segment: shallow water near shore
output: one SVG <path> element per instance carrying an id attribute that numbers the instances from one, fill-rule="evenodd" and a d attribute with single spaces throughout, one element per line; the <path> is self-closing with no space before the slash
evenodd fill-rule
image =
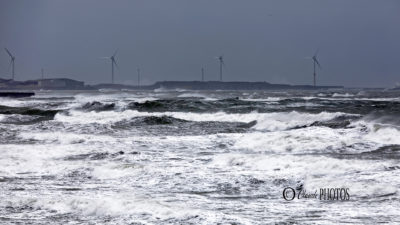
<path id="1" fill-rule="evenodd" d="M 400 92 L 351 90 L 337 91 L 244 91 L 215 91 L 159 90 L 155 91 L 95 92 L 79 92 L 57 91 L 39 92 L 33 97 L 18 99 L 0 98 L 0 223 L 56 224 L 73 223 L 106 224 L 230 224 L 301 223 L 307 224 L 358 223 L 399 223 L 400 151 Z M 350 200 L 322 201 L 318 199 L 296 199 L 287 202 L 281 194 L 286 187 L 313 192 L 322 188 L 349 188 Z"/>

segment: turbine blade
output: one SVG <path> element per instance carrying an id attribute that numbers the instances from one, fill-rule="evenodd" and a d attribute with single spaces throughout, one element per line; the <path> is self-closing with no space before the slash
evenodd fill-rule
<path id="1" fill-rule="evenodd" d="M 116 67 L 118 70 L 119 68 L 119 67 L 115 59 L 113 59 L 112 62 Z"/>
<path id="2" fill-rule="evenodd" d="M 315 53 L 314 56 L 314 57 L 318 57 L 317 56 L 319 52 L 319 48 L 318 48 Z"/>
<path id="3" fill-rule="evenodd" d="M 317 64 L 320 69 L 322 69 L 320 64 L 317 59 L 318 58 L 314 58 L 314 60 Z"/>
<path id="4" fill-rule="evenodd" d="M 118 51 L 118 49 L 116 49 L 116 50 L 112 56 L 115 57 Z"/>
<path id="5" fill-rule="evenodd" d="M 11 58 L 15 58 L 14 57 L 11 53 L 7 48 L 4 48 L 5 50 Z"/>
<path id="6" fill-rule="evenodd" d="M 110 59 L 110 57 L 97 57 L 100 59 Z"/>
<path id="7" fill-rule="evenodd" d="M 225 69 L 226 67 L 225 62 L 222 57 L 221 59 L 220 57 L 220 62 Z"/>

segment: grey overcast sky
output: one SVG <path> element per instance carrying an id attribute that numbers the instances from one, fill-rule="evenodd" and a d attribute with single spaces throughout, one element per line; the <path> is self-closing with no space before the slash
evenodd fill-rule
<path id="1" fill-rule="evenodd" d="M 319 47 L 319 58 L 322 68 L 318 73 L 318 85 L 344 85 L 348 87 L 391 87 L 400 81 L 400 0 L 394 0 L 196 0 L 10 0 L 0 0 L 0 78 L 10 78 L 9 57 L 2 47 L 7 47 L 16 57 L 16 80 L 39 79 L 41 67 L 45 69 L 45 77 L 66 77 L 92 83 L 110 82 L 110 62 L 98 58 L 104 56 L 111 56 L 118 48 L 117 61 L 119 66 L 115 79 L 117 83 L 136 84 L 136 68 L 141 67 L 143 79 L 147 84 L 161 80 L 199 80 L 201 76 L 201 66 L 205 68 L 205 80 L 218 80 L 218 62 L 214 57 L 224 53 L 226 65 L 225 81 L 266 81 L 274 83 L 312 84 L 312 61 L 304 58 L 312 56 Z"/>

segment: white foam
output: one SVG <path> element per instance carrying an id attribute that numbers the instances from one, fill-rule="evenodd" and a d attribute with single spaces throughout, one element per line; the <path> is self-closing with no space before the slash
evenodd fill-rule
<path id="1" fill-rule="evenodd" d="M 240 99 L 244 101 L 259 102 L 276 102 L 284 99 L 286 98 L 276 97 L 268 97 L 266 98 L 242 98 Z"/>
<path id="2" fill-rule="evenodd" d="M 357 98 L 354 100 L 358 100 L 373 101 L 384 101 L 395 102 L 399 102 L 400 100 L 400 98 L 396 97 L 398 98 Z"/>
<path id="3" fill-rule="evenodd" d="M 371 122 L 365 123 L 364 121 L 360 121 L 360 122 L 353 123 L 354 125 L 365 126 L 368 128 L 368 132 L 364 137 L 365 140 L 381 144 L 382 146 L 385 145 L 400 145 L 400 130 L 397 128 L 392 126 L 388 126 L 377 124 L 373 123 L 375 122 Z"/>
<path id="4" fill-rule="evenodd" d="M 323 100 L 336 101 L 352 101 L 356 100 L 361 101 L 383 101 L 392 102 L 396 102 L 400 101 L 400 98 L 396 97 L 397 98 L 351 98 L 351 96 L 347 97 L 332 97 L 320 98 L 306 97 L 302 98 L 306 100 L 317 99 Z"/>
<path id="5" fill-rule="evenodd" d="M 163 87 L 159 87 L 161 88 L 154 89 L 154 92 L 158 93 L 169 92 L 184 92 L 189 90 L 179 88 L 173 89 L 168 89 Z"/>
<path id="6" fill-rule="evenodd" d="M 236 221 L 241 224 L 252 224 L 249 220 L 236 215 L 228 215 L 221 211 L 196 208 L 196 204 L 183 204 L 180 202 L 166 201 L 158 200 L 151 196 L 141 196 L 131 192 L 124 191 L 122 192 L 110 194 L 106 193 L 99 193 L 98 195 L 80 196 L 58 196 L 55 199 L 44 196 L 30 197 L 15 199 L 7 204 L 11 207 L 29 206 L 36 210 L 41 209 L 46 209 L 46 211 L 55 211 L 61 214 L 70 214 L 92 218 L 101 218 L 106 217 L 110 218 L 113 223 L 123 224 L 133 220 L 140 223 L 147 224 L 161 223 L 165 222 L 167 223 L 183 221 L 188 221 L 193 220 L 195 223 L 201 221 L 207 224 L 215 224 L 227 220 Z M 116 218 L 121 218 L 119 222 L 115 221 Z"/>
<path id="7" fill-rule="evenodd" d="M 215 101 L 219 100 L 217 98 L 213 98 L 206 95 L 207 94 L 197 93 L 184 93 L 179 95 L 176 97 L 185 98 L 202 98 L 203 100 L 210 101 Z"/>
<path id="8" fill-rule="evenodd" d="M 102 135 L 80 134 L 76 133 L 60 132 L 39 132 L 41 133 L 33 132 L 21 132 L 18 136 L 24 139 L 28 139 L 42 141 L 46 143 L 70 144 L 75 144 L 80 143 L 87 142 L 100 141 L 98 142 L 110 141 L 115 140 L 110 136 Z"/>
<path id="9" fill-rule="evenodd" d="M 255 173 L 261 180 L 275 178 L 289 180 L 286 182 L 291 183 L 301 181 L 307 191 L 319 190 L 321 188 L 341 188 L 339 187 L 349 188 L 350 195 L 353 200 L 360 197 L 375 198 L 383 195 L 396 193 L 397 191 L 392 179 L 396 178 L 395 171 L 391 174 L 387 173 L 385 177 L 376 172 L 381 171 L 388 167 L 397 165 L 394 161 L 381 161 L 372 163 L 367 160 L 353 159 L 340 159 L 319 155 L 297 155 L 285 154 L 281 155 L 265 154 L 258 154 L 226 153 L 215 156 L 209 166 L 222 171 L 228 171 L 232 174 L 248 174 L 250 170 L 254 177 Z M 371 180 L 380 181 L 380 183 L 371 182 Z"/>
<path id="10" fill-rule="evenodd" d="M 154 101 L 159 99 L 160 98 L 150 97 L 137 97 L 135 98 L 128 98 L 125 100 L 135 101 L 133 102 L 143 103 L 147 101 Z"/>
<path id="11" fill-rule="evenodd" d="M 226 134 L 236 142 L 232 145 L 233 149 L 242 150 L 244 149 L 248 151 L 255 152 L 284 153 L 338 153 L 344 151 L 357 154 L 363 152 L 367 152 L 388 145 L 400 145 L 400 130 L 396 128 L 378 125 L 371 123 L 366 123 L 361 121 L 349 125 L 354 128 L 338 129 L 332 129 L 328 127 L 318 126 L 307 127 L 302 129 L 288 130 L 285 131 L 279 130 L 272 132 L 257 132 L 237 134 Z M 368 129 L 365 131 L 365 126 Z"/>
<path id="12" fill-rule="evenodd" d="M 305 155 L 299 156 L 287 154 L 282 155 L 262 154 L 257 154 L 227 153 L 215 156 L 209 166 L 211 167 L 218 168 L 225 171 L 229 171 L 234 174 L 246 173 L 248 171 L 257 171 L 261 177 L 274 177 L 292 179 L 296 181 L 309 179 L 314 180 L 318 183 L 319 181 L 324 181 L 324 183 L 319 183 L 319 187 L 331 187 L 332 182 L 339 185 L 348 186 L 349 178 L 354 182 L 354 174 L 362 171 L 364 172 L 381 170 L 393 164 L 389 162 L 376 163 L 372 164 L 367 161 L 352 159 L 337 159 L 325 156 L 311 155 Z"/>
<path id="13" fill-rule="evenodd" d="M 86 149 L 82 148 L 78 148 L 72 145 L 57 145 L 35 145 L 35 148 L 30 145 L 1 145 L 1 152 L 2 156 L 0 159 L 0 175 L 9 176 L 25 176 L 22 174 L 27 174 L 28 177 L 30 174 L 37 175 L 56 175 L 62 174 L 69 170 L 75 169 L 80 166 L 75 163 L 60 163 L 53 158 L 63 157 L 68 154 L 80 154 Z"/>
<path id="14" fill-rule="evenodd" d="M 95 167 L 92 173 L 93 176 L 99 179 L 117 179 L 128 176 L 135 176 L 135 174 L 140 173 L 143 168 L 144 167 L 140 164 L 136 164 L 132 163 L 128 164 L 104 163 L 100 166 Z"/>
<path id="15" fill-rule="evenodd" d="M 337 113 L 339 112 L 333 113 L 323 112 L 316 114 L 305 113 L 301 113 L 295 111 L 291 112 L 268 113 L 260 114 L 254 114 L 252 120 L 256 120 L 257 124 L 253 128 L 260 130 L 267 130 L 271 131 L 288 129 L 297 126 L 301 126 L 310 124 L 317 121 L 325 121 L 333 119 L 339 116 L 345 115 L 345 113 Z"/>
<path id="16" fill-rule="evenodd" d="M 348 93 L 343 94 L 339 93 L 335 93 L 331 96 L 334 97 L 347 97 L 345 98 L 349 97 L 353 97 L 355 95 Z"/>
<path id="17" fill-rule="evenodd" d="M 203 94 L 197 93 L 184 93 L 179 95 L 176 97 L 185 98 L 206 98 L 207 96 Z"/>
<path id="18" fill-rule="evenodd" d="M 285 106 L 288 107 L 315 107 L 320 106 L 322 105 L 310 102 L 299 102 L 295 103 L 291 103 Z"/>
<path id="19" fill-rule="evenodd" d="M 23 100 L 7 98 L 0 98 L 0 105 L 11 107 L 16 107 L 33 106 L 38 104 L 42 104 L 47 102 L 43 100 L 35 100 L 31 99 L 27 100 Z"/>
<path id="20" fill-rule="evenodd" d="M 16 99 L 4 98 L 0 98 L 1 105 L 5 106 L 14 107 L 22 106 L 25 103 Z"/>
<path id="21" fill-rule="evenodd" d="M 211 113 L 172 112 L 153 113 L 145 112 L 141 112 L 134 110 L 128 110 L 121 112 L 108 111 L 106 112 L 84 112 L 71 110 L 68 115 L 60 113 L 56 114 L 55 119 L 62 122 L 83 124 L 92 123 L 106 124 L 124 120 L 128 120 L 135 117 L 152 116 L 170 116 L 175 118 L 193 121 L 208 121 L 231 122 L 243 122 L 247 123 L 253 121 L 258 121 L 254 128 L 260 130 L 270 130 L 270 131 L 287 129 L 296 126 L 306 125 L 316 121 L 326 121 L 346 114 L 337 112 L 336 113 L 322 112 L 317 114 L 301 113 L 295 111 L 291 112 L 261 113 L 256 112 L 245 114 L 231 114 L 223 112 Z"/>
<path id="22" fill-rule="evenodd" d="M 347 132 L 345 137 L 343 134 L 344 130 L 335 130 L 325 127 L 307 127 L 309 128 L 284 131 L 270 132 L 266 133 L 262 132 L 258 132 L 239 134 L 234 138 L 236 140 L 233 146 L 234 149 L 240 150 L 245 149 L 252 152 L 288 153 L 311 153 L 316 152 L 323 153 L 336 152 L 342 149 L 346 146 L 356 142 L 355 138 L 358 133 L 352 132 Z"/>

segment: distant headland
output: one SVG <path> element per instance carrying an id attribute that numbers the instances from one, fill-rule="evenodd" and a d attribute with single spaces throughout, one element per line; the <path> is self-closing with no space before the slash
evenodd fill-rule
<path id="1" fill-rule="evenodd" d="M 83 82 L 65 78 L 43 79 L 23 81 L 15 81 L 11 79 L 0 79 L 0 90 L 89 90 L 110 89 L 121 90 L 125 89 L 134 90 L 144 90 L 167 89 L 176 89 L 199 90 L 286 90 L 290 89 L 305 90 L 328 89 L 341 89 L 345 87 L 341 86 L 323 86 L 301 85 L 277 84 L 273 84 L 266 82 L 242 82 L 232 81 L 228 82 L 214 81 L 160 81 L 150 85 L 144 85 L 138 86 L 122 84 L 105 84 L 87 85 Z"/>

